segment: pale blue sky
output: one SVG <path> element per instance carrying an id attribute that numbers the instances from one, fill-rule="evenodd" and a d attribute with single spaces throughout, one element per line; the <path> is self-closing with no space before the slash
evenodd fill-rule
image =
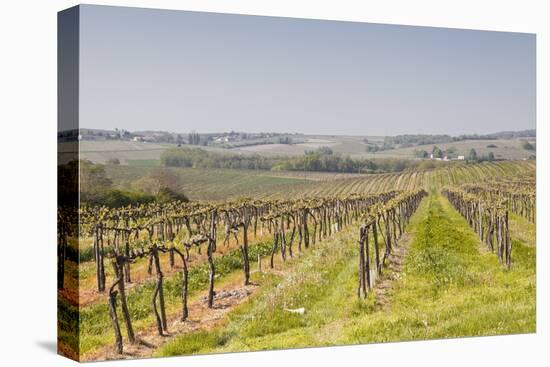
<path id="1" fill-rule="evenodd" d="M 482 133 L 535 128 L 535 35 L 527 34 L 298 19 L 84 5 L 80 9 L 80 126 L 91 128 L 142 130 L 165 130 L 178 132 L 265 131 L 367 135 L 391 135 L 407 133 Z"/>

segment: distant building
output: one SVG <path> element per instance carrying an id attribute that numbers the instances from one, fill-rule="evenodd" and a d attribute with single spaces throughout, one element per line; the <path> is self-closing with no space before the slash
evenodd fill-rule
<path id="1" fill-rule="evenodd" d="M 457 160 L 465 160 L 465 156 L 461 155 L 460 154 L 457 158 Z"/>
<path id="2" fill-rule="evenodd" d="M 217 143 L 226 143 L 235 140 L 233 137 L 229 136 L 220 136 L 222 137 L 218 137 L 214 138 L 214 142 Z"/>

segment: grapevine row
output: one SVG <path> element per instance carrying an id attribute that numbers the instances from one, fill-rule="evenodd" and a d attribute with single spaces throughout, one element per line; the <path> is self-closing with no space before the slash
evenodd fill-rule
<path id="1" fill-rule="evenodd" d="M 363 217 L 363 223 L 360 228 L 359 233 L 359 270 L 357 296 L 359 298 L 366 298 L 367 292 L 372 290 L 376 280 L 382 273 L 382 270 L 403 232 L 413 213 L 416 211 L 422 200 L 427 194 L 426 190 L 421 189 L 410 192 L 404 192 L 385 203 L 378 203 L 370 207 Z M 384 247 L 382 257 L 380 255 L 380 251 L 379 234 L 382 238 Z"/>
<path id="2" fill-rule="evenodd" d="M 460 214 L 466 219 L 468 223 L 475 231 L 478 234 L 480 241 L 485 242 L 489 250 L 497 253 L 499 260 L 509 268 L 511 264 L 512 242 L 509 229 L 509 215 L 505 200 L 485 195 L 482 187 L 474 188 L 473 184 L 457 187 L 449 187 L 442 190 L 443 194 Z"/>
<path id="3" fill-rule="evenodd" d="M 525 179 L 523 180 L 497 180 L 489 181 L 483 185 L 477 184 L 463 185 L 463 189 L 468 192 L 477 195 L 482 196 L 485 200 L 502 202 L 510 212 L 525 218 L 534 224 L 536 217 L 536 198 L 535 183 L 533 179 Z"/>
<path id="4" fill-rule="evenodd" d="M 174 266 L 176 254 L 182 264 L 182 322 L 188 318 L 187 298 L 188 292 L 188 270 L 189 252 L 194 248 L 198 253 L 205 247 L 209 269 L 208 296 L 208 306 L 213 308 L 215 269 L 213 258 L 219 241 L 227 242 L 234 237 L 241 250 L 245 285 L 249 284 L 250 270 L 248 251 L 248 232 L 267 231 L 272 235 L 270 266 L 273 267 L 274 255 L 279 250 L 283 261 L 293 256 L 293 244 L 297 243 L 298 252 L 322 240 L 357 220 L 372 207 L 392 203 L 388 208 L 399 207 L 408 194 L 392 191 L 375 195 L 353 195 L 346 197 L 331 197 L 290 200 L 238 200 L 221 204 L 205 203 L 187 203 L 175 202 L 164 205 L 155 204 L 117 209 L 97 208 L 83 208 L 79 214 L 79 229 L 82 235 L 93 236 L 98 291 L 107 291 L 109 311 L 115 333 L 115 350 L 122 354 L 123 347 L 121 329 L 116 305 L 118 300 L 130 343 L 137 343 L 127 305 L 125 284 L 132 282 L 130 267 L 139 257 L 148 259 L 148 273 L 155 276 L 155 286 L 151 302 L 159 335 L 166 335 L 167 325 L 163 289 L 163 274 L 158 256 L 163 253 L 169 254 L 170 265 Z M 110 287 L 106 288 L 105 259 L 110 260 L 116 279 Z M 394 209 L 390 209 L 389 215 L 396 220 Z"/>

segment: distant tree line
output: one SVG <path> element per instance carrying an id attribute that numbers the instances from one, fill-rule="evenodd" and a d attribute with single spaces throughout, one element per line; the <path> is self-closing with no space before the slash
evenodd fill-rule
<path id="1" fill-rule="evenodd" d="M 409 134 L 405 135 L 390 136 L 384 138 L 384 145 L 389 146 L 399 145 L 401 147 L 407 147 L 417 145 L 426 145 L 447 143 L 453 141 L 453 137 L 446 135 L 428 135 L 418 134 L 412 135 Z"/>
<path id="2" fill-rule="evenodd" d="M 424 145 L 441 144 L 469 140 L 487 140 L 508 139 L 512 139 L 536 137 L 536 130 L 532 129 L 531 130 L 511 131 L 507 131 L 488 134 L 465 134 L 457 136 L 453 136 L 442 134 L 438 135 L 424 134 L 408 134 L 385 137 L 381 144 L 371 143 L 364 139 L 364 143 L 367 144 L 366 149 L 367 152 L 374 152 L 395 149 L 396 147 L 403 148 Z"/>
<path id="3" fill-rule="evenodd" d="M 211 152 L 198 148 L 180 147 L 182 148 L 175 148 L 164 151 L 160 158 L 163 165 L 167 167 L 182 167 L 205 168 L 220 168 L 243 169 L 256 169 L 267 170 L 271 169 L 274 165 L 280 161 L 280 158 L 274 157 L 266 157 L 255 154 L 249 155 L 218 153 Z"/>
<path id="4" fill-rule="evenodd" d="M 455 137 L 455 141 L 466 140 L 488 140 L 507 139 L 530 138 L 536 138 L 536 129 L 526 129 L 528 130 L 514 131 L 504 131 L 495 133 L 487 134 L 466 134 Z"/>
<path id="5" fill-rule="evenodd" d="M 374 160 L 370 159 L 357 159 L 333 153 L 332 149 L 328 147 L 320 147 L 314 150 L 306 151 L 304 155 L 292 157 L 275 156 L 267 157 L 256 154 L 252 155 L 232 154 L 211 152 L 198 148 L 181 147 L 165 150 L 161 156 L 161 161 L 164 166 L 169 167 L 220 168 L 243 169 L 280 170 L 322 172 L 360 173 L 383 172 L 399 172 L 409 168 L 419 167 L 420 162 L 407 159 L 401 159 L 387 158 Z"/>

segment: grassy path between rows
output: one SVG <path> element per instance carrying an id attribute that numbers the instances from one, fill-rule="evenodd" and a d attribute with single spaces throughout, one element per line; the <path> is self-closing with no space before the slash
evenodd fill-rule
<path id="1" fill-rule="evenodd" d="M 265 283 L 249 301 L 235 308 L 221 325 L 211 330 L 190 333 L 175 338 L 157 350 L 157 356 L 256 350 L 439 338 L 535 332 L 535 267 L 536 249 L 519 239 L 514 240 L 513 268 L 507 271 L 500 265 L 495 255 L 486 251 L 467 224 L 442 196 L 432 192 L 413 217 L 407 229 L 412 240 L 403 271 L 395 281 L 389 295 L 389 307 L 377 307 L 373 293 L 365 300 L 356 300 L 357 271 L 356 246 L 356 231 L 349 230 L 331 241 L 324 242 L 300 259 L 283 277 L 273 277 L 271 284 Z M 303 316 L 284 310 L 305 307 Z"/>
<path id="2" fill-rule="evenodd" d="M 529 221 L 525 218 L 512 213 L 510 213 L 509 218 L 509 224 L 511 233 L 514 239 L 516 239 L 529 246 L 534 247 L 536 246 L 536 224 Z"/>

